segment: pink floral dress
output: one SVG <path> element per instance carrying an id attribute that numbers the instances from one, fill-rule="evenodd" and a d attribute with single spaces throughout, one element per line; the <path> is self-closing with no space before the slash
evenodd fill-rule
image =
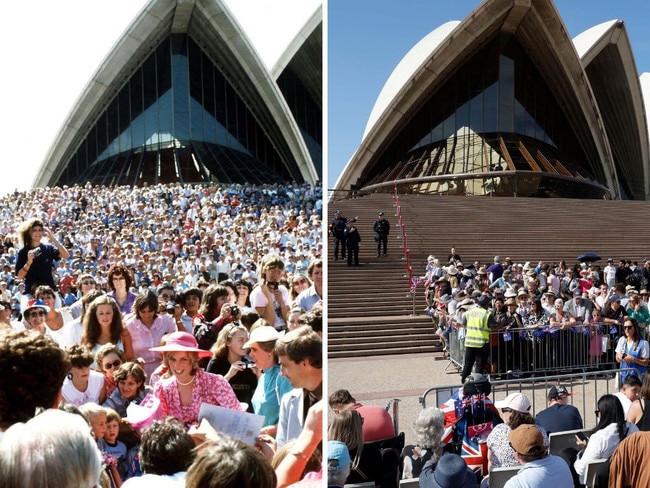
<path id="1" fill-rule="evenodd" d="M 198 423 L 198 416 L 201 404 L 205 403 L 216 405 L 235 410 L 243 410 L 229 382 L 223 376 L 205 372 L 197 369 L 195 380 L 193 384 L 191 404 L 187 406 L 181 404 L 177 381 L 175 376 L 162 379 L 155 384 L 154 394 L 160 401 L 160 405 L 164 416 L 172 416 L 187 426 Z"/>

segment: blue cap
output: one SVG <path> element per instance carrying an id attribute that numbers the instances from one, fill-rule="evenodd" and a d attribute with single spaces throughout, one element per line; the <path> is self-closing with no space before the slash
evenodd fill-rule
<path id="1" fill-rule="evenodd" d="M 345 443 L 341 441 L 332 440 L 327 442 L 327 448 L 328 470 L 331 471 L 335 471 L 346 468 L 350 465 L 350 459 L 348 447 Z"/>
<path id="2" fill-rule="evenodd" d="M 611 302 L 615 302 L 620 303 L 620 297 L 616 296 L 618 295 L 614 295 L 609 298 L 610 303 Z"/>

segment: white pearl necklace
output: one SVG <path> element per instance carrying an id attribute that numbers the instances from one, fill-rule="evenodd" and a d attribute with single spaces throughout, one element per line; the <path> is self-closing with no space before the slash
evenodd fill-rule
<path id="1" fill-rule="evenodd" d="M 195 380 L 196 376 L 192 376 L 191 380 L 186 383 L 181 382 L 178 378 L 178 376 L 176 379 L 178 384 L 184 386 L 186 386 L 192 384 Z"/>

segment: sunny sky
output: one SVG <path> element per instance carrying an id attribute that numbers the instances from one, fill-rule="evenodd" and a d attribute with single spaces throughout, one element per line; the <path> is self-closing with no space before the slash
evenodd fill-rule
<path id="1" fill-rule="evenodd" d="M 29 188 L 57 133 L 77 98 L 100 63 L 147 0 L 66 0 L 61 2 L 34 0 L 30 2 L 7 2 L 0 20 L 0 54 L 3 60 L 3 76 L 0 80 L 0 125 L 6 174 L 0 181 L 0 195 Z M 329 160 L 326 172 L 331 187 L 358 145 L 374 102 L 388 76 L 411 47 L 432 30 L 449 20 L 462 20 L 479 2 L 475 0 L 455 0 L 451 2 L 436 0 L 329 0 L 326 7 L 329 26 L 328 60 L 328 114 Z M 625 20 L 639 72 L 650 71 L 650 35 L 647 28 L 650 21 L 650 2 L 639 0 L 613 2 L 609 0 L 558 0 L 556 4 L 572 37 L 594 25 L 615 18 Z"/>
<path id="2" fill-rule="evenodd" d="M 34 0 L 29 2 L 7 2 L 0 17 L 0 56 L 3 61 L 3 75 L 0 79 L 0 128 L 5 174 L 0 180 L 0 196 L 16 190 L 25 190 L 29 188 L 55 137 L 76 100 L 98 66 L 145 3 L 145 0 L 66 0 L 58 2 L 49 0 Z"/>
<path id="3" fill-rule="evenodd" d="M 405 54 L 422 38 L 443 23 L 454 20 L 461 20 L 481 2 L 474 0 L 456 0 L 447 2 L 432 0 L 356 0 L 352 1 L 330 0 L 328 7 L 329 37 L 329 87 L 328 136 L 329 140 L 328 189 L 333 188 L 338 177 L 360 143 L 370 113 L 376 99 L 389 75 Z M 627 0 L 619 2 L 608 0 L 556 0 L 556 5 L 572 37 L 600 23 L 615 19 L 623 19 L 629 35 L 639 74 L 650 71 L 650 3 L 645 0 Z"/>

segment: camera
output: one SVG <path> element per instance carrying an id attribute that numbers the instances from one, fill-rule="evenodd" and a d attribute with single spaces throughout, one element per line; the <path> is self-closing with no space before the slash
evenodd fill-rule
<path id="1" fill-rule="evenodd" d="M 39 247 L 32 250 L 34 257 L 38 257 L 42 252 L 41 248 Z"/>
<path id="2" fill-rule="evenodd" d="M 245 356 L 242 360 L 244 363 L 245 370 L 246 369 L 252 368 L 256 367 L 256 363 L 252 361 L 249 357 Z"/>
<path id="3" fill-rule="evenodd" d="M 166 312 L 170 314 L 173 314 L 175 311 L 175 302 L 171 301 L 170 301 L 166 303 L 165 308 Z"/>
<path id="4" fill-rule="evenodd" d="M 239 307 L 236 305 L 231 305 L 230 310 L 232 316 L 237 316 L 240 312 Z"/>
<path id="5" fill-rule="evenodd" d="M 279 286 L 279 282 L 275 281 L 268 281 L 267 284 L 268 287 L 275 290 L 276 288 L 277 290 Z"/>

